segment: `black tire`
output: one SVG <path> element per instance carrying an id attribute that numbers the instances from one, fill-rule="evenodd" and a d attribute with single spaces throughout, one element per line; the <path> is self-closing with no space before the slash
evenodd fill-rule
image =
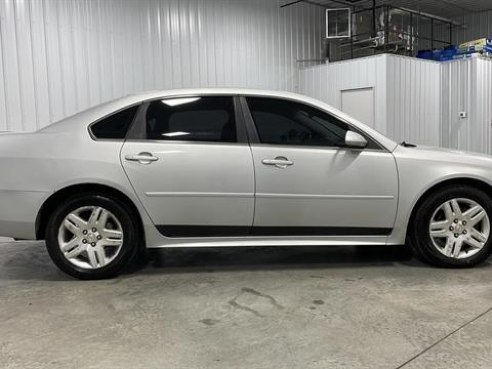
<path id="1" fill-rule="evenodd" d="M 489 220 L 492 219 L 492 200 L 485 192 L 477 188 L 467 185 L 451 185 L 442 188 L 428 196 L 420 205 L 417 209 L 412 223 L 410 226 L 407 239 L 416 257 L 428 264 L 439 267 L 452 268 L 466 268 L 475 266 L 483 262 L 488 259 L 492 252 L 492 233 L 489 237 L 482 249 L 472 256 L 459 259 L 447 256 L 442 253 L 434 246 L 429 233 L 429 226 L 434 212 L 445 202 L 455 198 L 463 198 L 472 200 L 479 204 L 487 213 Z"/>
<path id="2" fill-rule="evenodd" d="M 114 277 L 121 273 L 125 268 L 129 267 L 136 258 L 142 253 L 143 247 L 142 234 L 137 216 L 128 205 L 121 201 L 108 195 L 95 193 L 82 193 L 69 198 L 59 205 L 51 215 L 47 224 L 46 235 L 46 244 L 47 250 L 52 260 L 62 271 L 71 276 L 83 280 L 91 280 L 104 279 Z M 119 253 L 111 262 L 103 267 L 95 269 L 86 269 L 73 264 L 64 256 L 62 251 L 59 246 L 58 237 L 58 232 L 61 225 L 67 215 L 74 210 L 86 206 L 100 206 L 112 213 L 117 218 L 121 225 L 124 233 L 123 244 Z"/>

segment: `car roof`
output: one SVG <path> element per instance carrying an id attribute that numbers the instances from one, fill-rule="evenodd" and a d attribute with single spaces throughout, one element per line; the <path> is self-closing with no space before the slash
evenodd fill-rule
<path id="1" fill-rule="evenodd" d="M 129 106 L 150 100 L 173 97 L 195 95 L 250 95 L 275 96 L 287 98 L 302 99 L 301 95 L 288 92 L 268 90 L 247 89 L 225 88 L 196 88 L 192 89 L 181 89 L 159 90 L 149 91 L 127 95 L 95 106 L 53 123 L 39 130 L 45 132 L 75 129 L 84 122 L 88 124 L 105 116 Z"/>
<path id="2" fill-rule="evenodd" d="M 80 129 L 86 130 L 87 126 L 92 123 L 127 107 L 147 101 L 164 98 L 199 95 L 234 95 L 257 96 L 283 98 L 309 104 L 331 113 L 341 119 L 354 125 L 370 135 L 390 151 L 393 151 L 397 144 L 393 141 L 371 128 L 329 105 L 321 101 L 311 98 L 307 96 L 285 91 L 255 89 L 233 88 L 191 88 L 189 89 L 175 89 L 156 91 L 151 91 L 128 95 L 93 107 L 57 122 L 50 125 L 38 131 L 46 133 L 53 132 L 61 132 L 74 131 Z"/>

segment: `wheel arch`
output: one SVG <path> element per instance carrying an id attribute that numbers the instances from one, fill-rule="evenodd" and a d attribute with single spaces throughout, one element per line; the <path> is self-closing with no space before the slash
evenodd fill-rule
<path id="1" fill-rule="evenodd" d="M 492 196 L 492 186 L 488 183 L 482 180 L 474 178 L 462 177 L 458 178 L 453 178 L 442 181 L 434 184 L 426 190 L 420 196 L 414 205 L 412 209 L 410 217 L 408 219 L 406 234 L 406 238 L 413 226 L 414 221 L 417 211 L 423 202 L 440 189 L 448 186 L 455 185 L 467 185 L 481 190 Z"/>
<path id="2" fill-rule="evenodd" d="M 56 208 L 57 204 L 75 194 L 86 193 L 96 193 L 113 197 L 128 206 L 136 218 L 142 235 L 142 240 L 145 240 L 145 230 L 140 212 L 135 204 L 126 194 L 115 188 L 107 185 L 94 183 L 84 183 L 71 185 L 58 190 L 45 200 L 38 213 L 36 220 L 35 230 L 36 234 L 36 239 L 40 240 L 45 239 L 45 235 L 46 229 L 50 216 Z"/>

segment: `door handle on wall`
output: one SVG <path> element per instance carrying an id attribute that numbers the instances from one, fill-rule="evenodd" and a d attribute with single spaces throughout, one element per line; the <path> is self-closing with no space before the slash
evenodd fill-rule
<path id="1" fill-rule="evenodd" d="M 278 168 L 284 169 L 294 164 L 294 162 L 289 160 L 284 157 L 280 156 L 273 159 L 265 159 L 261 162 L 265 165 L 270 165 L 274 166 Z"/>

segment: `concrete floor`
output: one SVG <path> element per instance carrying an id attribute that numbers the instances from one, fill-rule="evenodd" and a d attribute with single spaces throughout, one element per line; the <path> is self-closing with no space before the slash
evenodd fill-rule
<path id="1" fill-rule="evenodd" d="M 42 243 L 0 243 L 0 368 L 99 368 L 110 369 L 259 368 L 323 368 L 447 368 L 492 368 L 492 262 L 472 270 L 453 270 L 433 269 L 411 259 L 399 248 L 250 248 L 167 250 L 156 253 L 145 268 L 112 280 L 93 282 L 81 282 L 66 277 L 52 265 Z"/>

